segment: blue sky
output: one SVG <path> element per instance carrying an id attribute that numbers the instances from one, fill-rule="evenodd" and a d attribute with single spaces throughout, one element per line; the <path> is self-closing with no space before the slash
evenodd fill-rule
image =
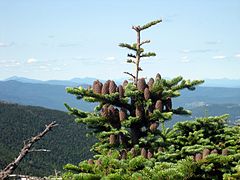
<path id="1" fill-rule="evenodd" d="M 96 1 L 90 0 L 86 1 L 76 0 L 20 0 L 0 0 L 0 80 L 12 76 L 21 76 L 43 80 L 54 79 L 70 79 L 74 77 L 97 77 L 103 79 L 118 79 L 126 77 L 123 72 L 133 70 L 133 65 L 125 63 L 128 51 L 117 46 L 122 42 L 133 43 L 135 39 L 135 32 L 131 29 L 131 25 L 142 25 L 150 21 L 161 18 L 163 22 L 143 32 L 142 39 L 151 39 L 151 44 L 145 46 L 146 50 L 155 51 L 157 56 L 153 58 L 142 60 L 143 71 L 140 75 L 146 77 L 154 76 L 158 72 L 167 77 L 174 77 L 180 75 L 186 78 L 194 79 L 221 78 L 240 79 L 240 0 L 203 0 L 199 1 L 189 0 L 171 0 L 167 1 L 159 0 L 135 0 L 129 1 L 125 0 L 117 1 L 108 0 Z"/>

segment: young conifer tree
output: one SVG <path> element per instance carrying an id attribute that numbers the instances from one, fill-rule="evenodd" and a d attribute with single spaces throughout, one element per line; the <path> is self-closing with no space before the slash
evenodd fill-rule
<path id="1" fill-rule="evenodd" d="M 215 139 L 207 141 L 203 139 L 198 143 L 198 136 L 202 137 L 205 132 L 201 128 L 197 130 L 193 141 L 188 141 L 192 137 L 187 138 L 191 132 L 190 126 L 195 129 L 198 125 L 181 124 L 177 124 L 172 130 L 164 127 L 164 122 L 171 119 L 173 114 L 184 115 L 192 114 L 182 107 L 174 108 L 172 104 L 174 98 L 180 96 L 180 90 L 184 89 L 195 90 L 195 86 L 204 82 L 201 80 L 185 80 L 180 76 L 169 80 L 163 79 L 158 72 L 155 78 L 146 79 L 141 77 L 139 73 L 143 70 L 140 64 L 147 57 L 157 56 L 154 52 L 145 52 L 143 46 L 151 42 L 148 40 L 141 40 L 141 32 L 160 23 L 163 20 L 156 20 L 142 26 L 131 26 L 137 35 L 136 42 L 132 44 L 122 43 L 119 46 L 130 50 L 127 61 L 135 66 L 134 73 L 124 72 L 132 77 L 132 82 L 125 81 L 121 84 L 117 85 L 113 80 L 107 80 L 106 82 L 94 81 L 92 87 L 87 88 L 79 87 L 67 88 L 67 92 L 75 95 L 78 99 L 82 99 L 88 102 L 98 103 L 93 112 L 84 112 L 76 108 L 73 108 L 65 104 L 70 113 L 76 117 L 76 122 L 86 124 L 93 135 L 98 139 L 97 143 L 93 145 L 92 150 L 95 154 L 94 158 L 82 162 L 77 166 L 69 164 L 64 167 L 68 172 L 63 176 L 67 178 L 75 178 L 100 179 L 104 177 L 111 179 L 137 179 L 145 177 L 150 179 L 164 177 L 179 178 L 187 176 L 196 169 L 194 162 L 191 156 L 197 161 L 203 157 L 194 154 L 199 153 L 206 147 L 214 148 Z M 223 125 L 218 127 L 214 122 L 214 128 L 219 129 L 224 127 L 223 123 L 226 117 L 215 118 Z M 197 146 L 198 151 L 194 150 Z"/>
<path id="2" fill-rule="evenodd" d="M 179 90 L 186 88 L 190 90 L 194 90 L 195 86 L 203 82 L 198 80 L 193 81 L 185 80 L 180 76 L 171 80 L 162 79 L 159 73 L 156 75 L 155 79 L 150 78 L 146 84 L 145 78 L 139 77 L 139 72 L 142 71 L 140 64 L 143 57 L 151 57 L 157 55 L 153 52 L 144 52 L 143 45 L 150 43 L 150 40 L 141 41 L 141 32 L 161 22 L 161 20 L 157 20 L 142 26 L 133 26 L 132 29 L 136 31 L 137 37 L 136 43 L 131 44 L 122 43 L 118 46 L 126 48 L 134 52 L 134 54 L 129 53 L 127 62 L 135 65 L 135 74 L 124 72 L 132 76 L 133 82 L 124 81 L 122 85 L 117 85 L 113 80 L 109 80 L 103 83 L 97 80 L 93 82 L 92 88 L 85 89 L 81 87 L 73 88 L 67 88 L 67 92 L 75 95 L 89 102 L 100 102 L 93 113 L 86 113 L 67 106 L 70 112 L 78 117 L 77 122 L 87 124 L 93 131 L 99 139 L 99 143 L 96 144 L 93 149 L 97 153 L 103 153 L 113 148 L 128 151 L 136 145 L 145 150 L 155 152 L 161 145 L 157 142 L 157 138 L 162 134 L 158 127 L 161 124 L 166 120 L 170 120 L 173 114 L 189 114 L 190 112 L 181 108 L 173 109 L 172 104 L 172 98 L 176 97 L 180 95 Z"/>

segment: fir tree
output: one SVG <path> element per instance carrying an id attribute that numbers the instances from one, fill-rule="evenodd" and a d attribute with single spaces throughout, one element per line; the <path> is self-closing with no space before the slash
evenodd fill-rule
<path id="1" fill-rule="evenodd" d="M 75 95 L 78 99 L 82 99 L 88 102 L 98 103 L 93 112 L 84 112 L 80 110 L 69 106 L 65 104 L 70 113 L 76 117 L 76 122 L 86 124 L 98 141 L 91 149 L 96 155 L 91 159 L 82 162 L 77 166 L 69 164 L 64 167 L 67 171 L 64 175 L 65 178 L 86 179 L 167 179 L 207 178 L 211 178 L 215 172 L 221 172 L 219 177 L 227 176 L 234 172 L 239 174 L 239 163 L 237 159 L 239 156 L 239 140 L 236 139 L 236 134 L 240 134 L 239 127 L 234 127 L 235 129 L 226 126 L 226 116 L 206 118 L 201 119 L 191 122 L 178 123 L 172 128 L 165 128 L 164 122 L 171 119 L 173 114 L 188 115 L 192 113 L 182 107 L 174 109 L 172 103 L 173 99 L 179 96 L 182 89 L 195 90 L 195 86 L 204 82 L 201 80 L 185 80 L 180 76 L 170 80 L 163 79 L 159 73 L 153 78 L 146 79 L 139 76 L 139 72 L 143 70 L 140 64 L 144 57 L 151 57 L 157 55 L 153 52 L 145 52 L 143 46 L 151 41 L 149 40 L 141 41 L 141 32 L 161 22 L 161 20 L 157 20 L 142 26 L 133 26 L 132 28 L 136 33 L 137 37 L 136 42 L 132 44 L 122 43 L 118 46 L 131 50 L 134 53 L 129 53 L 127 61 L 135 66 L 135 73 L 124 72 L 132 77 L 132 82 L 124 81 L 122 85 L 117 85 L 112 79 L 105 82 L 94 81 L 92 87 L 86 88 L 81 87 L 67 88 L 67 92 Z M 235 137 L 225 136 L 224 132 L 234 134 L 233 131 L 236 131 Z M 238 164 L 233 171 L 232 169 L 233 165 Z M 227 170 L 221 170 L 225 165 Z M 228 155 L 231 150 L 232 156 Z M 218 156 L 219 153 L 223 155 Z"/>

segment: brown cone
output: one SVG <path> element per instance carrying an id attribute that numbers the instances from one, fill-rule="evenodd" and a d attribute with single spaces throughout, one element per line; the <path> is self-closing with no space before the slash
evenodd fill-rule
<path id="1" fill-rule="evenodd" d="M 109 93 L 111 94 L 116 92 L 116 87 L 117 87 L 114 81 L 110 81 L 109 88 Z"/>
<path id="2" fill-rule="evenodd" d="M 218 154 L 218 151 L 215 149 L 211 151 L 211 154 Z"/>
<path id="3" fill-rule="evenodd" d="M 229 155 L 228 154 L 228 149 L 223 149 L 222 151 L 222 155 L 225 156 Z"/>
<path id="4" fill-rule="evenodd" d="M 108 112 L 110 117 L 114 117 L 115 115 L 115 110 L 113 105 L 110 105 L 108 108 Z"/>
<path id="5" fill-rule="evenodd" d="M 149 159 L 151 159 L 153 157 L 153 153 L 152 152 L 148 150 L 147 157 Z"/>
<path id="6" fill-rule="evenodd" d="M 139 106 L 137 106 L 136 109 L 135 113 L 136 117 L 138 117 L 142 118 L 143 116 L 143 111 L 141 107 Z"/>
<path id="7" fill-rule="evenodd" d="M 151 124 L 150 127 L 151 132 L 155 132 L 158 126 L 159 125 L 155 122 Z"/>
<path id="8" fill-rule="evenodd" d="M 88 162 L 88 164 L 93 165 L 91 164 L 95 164 L 94 163 L 93 159 L 89 159 Z"/>
<path id="9" fill-rule="evenodd" d="M 151 90 L 153 86 L 154 82 L 154 79 L 152 78 L 150 78 L 147 84 L 149 88 L 149 90 Z"/>
<path id="10" fill-rule="evenodd" d="M 101 116 L 106 117 L 108 117 L 108 113 L 109 115 L 108 110 L 108 105 L 106 104 L 104 105 L 103 105 L 101 113 Z"/>
<path id="11" fill-rule="evenodd" d="M 210 150 L 206 148 L 206 149 L 203 150 L 202 157 L 203 159 L 207 157 L 210 153 Z"/>
<path id="12" fill-rule="evenodd" d="M 112 135 L 111 133 L 109 141 L 111 145 L 117 144 L 116 143 L 116 137 L 113 133 Z"/>
<path id="13" fill-rule="evenodd" d="M 162 100 L 161 102 L 161 100 L 157 100 L 156 104 L 155 105 L 155 109 L 160 110 L 161 113 L 163 110 Z"/>
<path id="14" fill-rule="evenodd" d="M 146 83 L 144 78 L 142 78 L 138 80 L 137 83 L 137 89 L 140 91 L 144 91 L 145 87 L 146 87 Z"/>
<path id="15" fill-rule="evenodd" d="M 120 121 L 122 121 L 126 119 L 127 118 L 127 114 L 125 109 L 121 108 L 119 112 L 119 117 Z"/>
<path id="16" fill-rule="evenodd" d="M 123 88 L 125 88 L 127 86 L 128 82 L 127 80 L 124 80 L 123 84 Z"/>
<path id="17" fill-rule="evenodd" d="M 168 112 L 172 110 L 172 101 L 170 97 L 168 97 L 166 101 L 166 111 Z"/>
<path id="18" fill-rule="evenodd" d="M 106 81 L 103 86 L 102 89 L 102 94 L 109 94 L 109 81 Z"/>
<path id="19" fill-rule="evenodd" d="M 141 152 L 141 156 L 144 156 L 142 157 L 147 158 L 147 153 L 144 147 L 143 149 L 142 147 Z"/>
<path id="20" fill-rule="evenodd" d="M 124 90 L 122 85 L 120 85 L 118 86 L 119 92 L 119 98 L 123 98 L 124 96 Z"/>
<path id="21" fill-rule="evenodd" d="M 131 148 L 131 153 L 134 158 L 137 154 L 135 148 Z"/>
<path id="22" fill-rule="evenodd" d="M 158 72 L 155 79 L 157 80 L 161 80 L 161 76 Z"/>
<path id="23" fill-rule="evenodd" d="M 202 159 L 202 154 L 201 153 L 197 153 L 195 156 L 195 161 L 198 161 Z"/>
<path id="24" fill-rule="evenodd" d="M 94 81 L 93 88 L 93 92 L 96 94 L 101 94 L 102 88 L 102 83 L 101 82 L 97 80 L 98 81 Z"/>
<path id="25" fill-rule="evenodd" d="M 144 99 L 147 100 L 150 98 L 150 92 L 148 88 L 146 87 L 144 90 Z"/>
<path id="26" fill-rule="evenodd" d="M 127 159 L 127 151 L 125 149 L 121 151 L 121 159 Z"/>
<path id="27" fill-rule="evenodd" d="M 94 81 L 92 86 L 93 88 L 93 92 L 96 93 L 96 85 L 97 85 L 99 81 L 97 80 L 95 81 Z"/>

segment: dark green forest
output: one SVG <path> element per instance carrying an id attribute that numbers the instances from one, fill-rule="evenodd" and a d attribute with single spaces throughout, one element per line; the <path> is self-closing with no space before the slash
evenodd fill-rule
<path id="1" fill-rule="evenodd" d="M 73 163 L 77 163 L 80 159 L 84 159 L 87 157 L 91 157 L 89 150 L 93 142 L 93 138 L 88 138 L 84 135 L 87 131 L 84 125 L 76 125 L 72 117 L 67 114 L 67 113 L 55 110 L 51 110 L 40 107 L 26 106 L 1 102 L 0 103 L 0 170 L 4 167 L 16 157 L 23 146 L 23 141 L 34 136 L 44 129 L 46 124 L 48 124 L 53 121 L 55 121 L 60 125 L 55 128 L 50 133 L 34 146 L 35 149 L 46 149 L 51 151 L 49 152 L 30 152 L 17 169 L 15 173 L 18 174 L 25 174 L 39 176 L 45 176 L 54 174 L 55 170 L 62 171 L 65 164 L 70 162 Z"/>

